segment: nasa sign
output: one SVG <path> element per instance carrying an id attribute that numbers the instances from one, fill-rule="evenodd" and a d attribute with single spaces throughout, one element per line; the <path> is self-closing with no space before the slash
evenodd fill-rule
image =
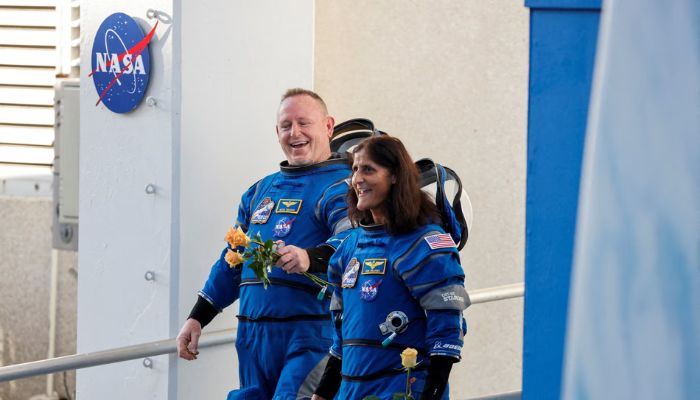
<path id="1" fill-rule="evenodd" d="M 155 32 L 158 22 L 154 26 L 148 34 L 144 36 L 143 32 L 135 20 L 124 13 L 115 13 L 106 18 L 99 27 L 95 35 L 92 51 L 91 75 L 99 97 L 96 106 L 101 102 L 109 109 L 116 113 L 126 113 L 136 108 L 145 95 L 150 76 L 150 57 L 148 45 Z"/>

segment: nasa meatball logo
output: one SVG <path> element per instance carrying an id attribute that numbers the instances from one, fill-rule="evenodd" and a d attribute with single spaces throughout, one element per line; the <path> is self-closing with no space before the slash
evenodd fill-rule
<path id="1" fill-rule="evenodd" d="M 116 113 L 126 113 L 136 108 L 143 98 L 148 86 L 150 75 L 150 57 L 148 45 L 154 34 L 158 21 L 153 27 L 149 33 L 145 35 L 135 20 L 124 13 L 115 13 L 106 18 L 100 26 L 95 35 L 92 51 L 91 74 L 98 96 L 96 107 L 101 102 L 109 109 Z"/>

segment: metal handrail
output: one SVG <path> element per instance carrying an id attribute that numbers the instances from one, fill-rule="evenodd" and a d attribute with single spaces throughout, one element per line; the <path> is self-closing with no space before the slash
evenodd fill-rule
<path id="1" fill-rule="evenodd" d="M 65 371 L 131 360 L 139 358 L 173 353 L 177 353 L 176 338 L 162 340 L 107 350 L 66 356 L 0 367 L 0 382 Z M 479 304 L 524 296 L 524 283 L 513 284 L 483 289 L 474 290 L 469 294 L 472 304 Z M 206 348 L 235 342 L 236 329 L 225 329 L 201 334 L 198 348 Z"/>
<path id="2" fill-rule="evenodd" d="M 490 395 L 482 397 L 473 398 L 469 400 L 520 400 L 522 397 L 522 391 L 513 391 L 499 394 Z"/>
<path id="3" fill-rule="evenodd" d="M 0 367 L 0 382 L 52 373 L 126 361 L 139 358 L 173 353 L 177 352 L 176 340 L 173 338 L 101 351 L 72 355 Z M 201 335 L 198 348 L 205 348 L 235 342 L 235 329 L 225 329 L 211 332 Z"/>
<path id="4" fill-rule="evenodd" d="M 524 283 L 518 283 L 500 286 L 482 289 L 474 290 L 469 293 L 469 296 L 472 304 L 476 304 L 502 300 L 520 297 L 524 297 Z"/>

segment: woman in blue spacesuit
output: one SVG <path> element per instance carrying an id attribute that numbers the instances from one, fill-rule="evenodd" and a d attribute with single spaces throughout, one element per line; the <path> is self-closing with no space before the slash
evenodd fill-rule
<path id="1" fill-rule="evenodd" d="M 357 146 L 353 154 L 351 187 L 348 193 L 348 215 L 355 227 L 330 259 L 328 273 L 330 282 L 336 286 L 330 308 L 337 328 L 324 376 L 312 399 L 361 399 L 372 394 L 382 399 L 391 399 L 395 393 L 404 393 L 406 386 L 406 374 L 402 369 L 400 353 L 407 347 L 418 349 L 419 364 L 411 375 L 416 378 L 412 385 L 412 392 L 415 399 L 448 399 L 447 380 L 453 363 L 459 361 L 466 325 L 461 313 L 469 304 L 457 248 L 451 236 L 440 227 L 439 212 L 430 197 L 420 189 L 418 171 L 402 143 L 394 137 L 381 136 L 368 139 Z"/>

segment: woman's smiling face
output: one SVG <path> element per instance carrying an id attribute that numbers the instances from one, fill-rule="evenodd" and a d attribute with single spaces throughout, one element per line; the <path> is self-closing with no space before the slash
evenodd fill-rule
<path id="1" fill-rule="evenodd" d="M 389 169 L 383 167 L 371 160 L 365 150 L 361 149 L 353 155 L 352 180 L 352 186 L 357 196 L 357 209 L 363 211 L 370 210 L 374 218 L 374 223 L 382 223 L 384 215 L 384 204 L 387 199 L 391 189 L 392 184 L 395 179 L 393 175 Z"/>

